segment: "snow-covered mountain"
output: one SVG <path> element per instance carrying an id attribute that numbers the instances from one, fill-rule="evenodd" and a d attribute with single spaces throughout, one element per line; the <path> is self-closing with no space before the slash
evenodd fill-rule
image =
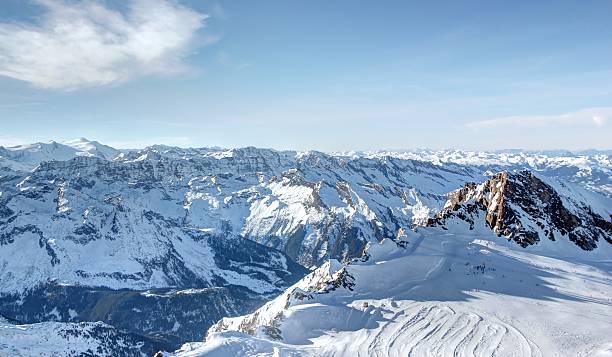
<path id="1" fill-rule="evenodd" d="M 612 150 L 591 150 L 577 151 L 557 150 L 539 151 L 511 150 L 483 151 L 414 149 L 416 150 L 338 152 L 329 155 L 339 158 L 392 158 L 428 162 L 438 165 L 455 164 L 476 167 L 481 171 L 497 172 L 501 171 L 532 170 L 547 176 L 560 178 L 567 181 L 581 184 L 591 190 L 597 191 L 612 197 Z M 78 156 L 93 156 L 111 160 L 133 159 L 148 153 L 154 152 L 163 156 L 178 159 L 209 157 L 218 158 L 231 157 L 238 151 L 262 152 L 261 149 L 249 148 L 234 150 L 215 147 L 205 148 L 181 148 L 162 145 L 155 145 L 142 150 L 119 150 L 82 137 L 71 141 L 28 144 L 8 148 L 0 147 L 0 166 L 8 166 L 28 171 L 44 161 L 62 161 Z M 291 162 L 300 153 L 291 152 L 276 152 Z"/>
<path id="2" fill-rule="evenodd" d="M 90 141 L 85 138 L 80 138 L 74 140 L 58 143 L 60 142 L 51 141 L 47 143 L 38 143 L 8 147 L 4 147 L 0 146 L 0 166 L 8 167 L 17 170 L 31 170 L 43 161 L 63 161 L 71 159 L 78 156 L 93 156 L 111 160 L 120 155 L 120 151 L 109 146 L 103 145 L 96 141 Z"/>
<path id="3" fill-rule="evenodd" d="M 534 166 L 546 153 L 511 154 L 534 159 L 509 164 L 434 160 L 434 156 L 408 157 L 406 153 L 335 154 L 258 149 L 180 148 L 158 145 L 139 150 L 118 150 L 83 139 L 71 142 L 0 148 L 0 313 L 30 324 L 55 320 L 58 324 L 97 321 L 177 347 L 183 342 L 200 340 L 205 330 L 221 318 L 250 313 L 301 279 L 311 269 L 362 256 L 367 246 L 376 246 L 380 241 L 407 241 L 410 249 L 415 230 L 428 237 L 457 235 L 505 243 L 497 234 L 512 240 L 510 247 L 538 253 L 554 252 L 556 257 L 577 257 L 586 261 L 608 256 L 612 199 L 605 194 L 610 182 L 608 153 L 559 154 Z M 589 170 L 566 158 L 588 156 Z M 505 168 L 504 174 L 491 170 Z M 561 157 L 564 164 L 553 163 Z"/>
<path id="4" fill-rule="evenodd" d="M 5 356 L 24 357 L 37 356 L 44 357 L 67 356 L 98 356 L 119 357 L 150 356 L 161 349 L 168 348 L 169 345 L 157 340 L 121 331 L 109 325 L 99 322 L 64 323 L 52 322 L 46 322 L 24 325 L 14 321 L 10 321 L 0 316 L 0 355 Z"/>
<path id="5" fill-rule="evenodd" d="M 598 198 L 576 187 L 571 188 L 553 179 L 543 180 L 529 171 L 521 171 L 513 173 L 503 172 L 495 175 L 482 184 L 468 183 L 462 188 L 451 193 L 443 209 L 427 224 L 443 226 L 446 230 L 451 228 L 453 218 L 469 223 L 470 230 L 474 228 L 475 221 L 484 219 L 487 224 L 498 235 L 514 241 L 523 247 L 537 244 L 542 239 L 553 241 L 566 238 L 584 250 L 595 250 L 600 244 L 612 243 L 612 223 L 608 218 L 610 213 Z M 556 183 L 557 187 L 553 188 L 552 183 Z"/>
<path id="6" fill-rule="evenodd" d="M 482 151 L 448 150 L 422 150 L 402 151 L 350 152 L 338 154 L 354 157 L 376 157 L 387 156 L 399 158 L 430 162 L 440 165 L 452 163 L 477 167 L 491 172 L 529 170 L 537 172 L 549 177 L 555 177 L 570 182 L 577 183 L 587 188 L 612 197 L 612 150 L 587 150 L 574 152 L 565 150 L 532 151 L 516 150 Z"/>

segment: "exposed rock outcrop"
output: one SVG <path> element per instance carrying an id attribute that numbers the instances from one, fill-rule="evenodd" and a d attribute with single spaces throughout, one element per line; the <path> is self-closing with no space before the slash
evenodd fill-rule
<path id="1" fill-rule="evenodd" d="M 584 250 L 594 250 L 601 240 L 612 244 L 612 223 L 594 212 L 587 204 L 575 200 L 571 197 L 562 198 L 554 188 L 528 170 L 514 173 L 500 172 L 481 184 L 468 183 L 462 188 L 451 193 L 444 207 L 435 218 L 429 220 L 428 226 L 443 226 L 448 219 L 456 218 L 467 222 L 472 230 L 483 213 L 486 224 L 499 236 L 503 236 L 525 247 L 535 244 L 544 238 L 554 241 L 564 236 Z"/>

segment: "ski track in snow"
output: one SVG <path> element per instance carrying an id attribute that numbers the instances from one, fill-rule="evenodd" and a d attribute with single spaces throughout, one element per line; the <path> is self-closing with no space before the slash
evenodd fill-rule
<path id="1" fill-rule="evenodd" d="M 364 351 L 359 356 L 387 356 L 391 357 L 400 356 L 542 356 L 537 346 L 522 335 L 519 331 L 504 323 L 491 321 L 475 313 L 458 312 L 447 306 L 417 306 L 412 309 L 400 311 L 395 317 L 394 322 L 384 325 L 371 339 L 360 341 L 358 346 L 354 345 L 353 349 Z"/>
<path id="2" fill-rule="evenodd" d="M 437 305 L 414 303 L 410 307 L 400 310 L 394 314 L 389 323 L 382 325 L 378 332 L 363 339 L 352 341 L 349 349 L 340 353 L 346 355 L 393 357 L 414 356 L 462 356 L 469 357 L 492 356 L 522 357 L 524 356 L 541 357 L 542 353 L 536 344 L 525 337 L 520 331 L 508 324 L 487 318 L 473 312 L 462 312 L 443 304 Z M 440 245 L 444 254 L 439 261 L 426 271 L 422 280 L 425 281 L 450 266 L 447 256 L 455 254 L 456 245 L 451 244 L 447 241 L 441 241 Z M 424 238 L 420 233 L 417 239 L 413 241 L 406 253 L 410 255 L 420 248 Z M 323 354 L 330 356 L 337 356 L 339 351 L 335 351 Z M 416 284 L 412 290 L 421 286 Z"/>

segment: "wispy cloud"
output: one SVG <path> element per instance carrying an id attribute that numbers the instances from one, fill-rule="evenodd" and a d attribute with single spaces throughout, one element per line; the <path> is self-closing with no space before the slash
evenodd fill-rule
<path id="1" fill-rule="evenodd" d="M 507 127 L 538 127 L 564 125 L 587 125 L 601 127 L 605 126 L 609 118 L 612 118 L 612 107 L 597 107 L 584 109 L 577 111 L 555 115 L 536 115 L 514 116 L 496 118 L 485 120 L 470 122 L 465 125 L 469 128 L 476 129 L 485 129 Z"/>
<path id="2" fill-rule="evenodd" d="M 160 74 L 164 75 L 182 73 L 187 67 L 183 61 L 193 45 L 196 32 L 204 26 L 207 16 L 170 0 L 129 0 L 126 11 L 122 12 L 106 7 L 101 3 L 88 0 L 76 2 L 63 0 L 34 0 L 46 10 L 39 24 L 11 23 L 0 23 L 0 75 L 27 82 L 39 88 L 69 90 L 119 83 L 144 75 Z"/>

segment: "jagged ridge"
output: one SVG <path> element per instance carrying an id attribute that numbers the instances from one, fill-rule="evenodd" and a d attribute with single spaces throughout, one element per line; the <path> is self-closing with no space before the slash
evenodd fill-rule
<path id="1" fill-rule="evenodd" d="M 469 223 L 472 230 L 480 212 L 485 212 L 485 222 L 499 236 L 503 236 L 525 247 L 538 243 L 543 236 L 553 241 L 565 236 L 585 251 L 596 249 L 599 241 L 604 240 L 612 244 L 612 223 L 595 213 L 586 203 L 574 202 L 571 210 L 565 206 L 562 199 L 555 189 L 529 171 L 521 171 L 516 173 L 500 172 L 482 184 L 468 183 L 462 188 L 451 193 L 447 202 L 441 212 L 428 222 L 430 226 L 438 225 L 443 227 L 447 219 L 456 217 Z"/>

